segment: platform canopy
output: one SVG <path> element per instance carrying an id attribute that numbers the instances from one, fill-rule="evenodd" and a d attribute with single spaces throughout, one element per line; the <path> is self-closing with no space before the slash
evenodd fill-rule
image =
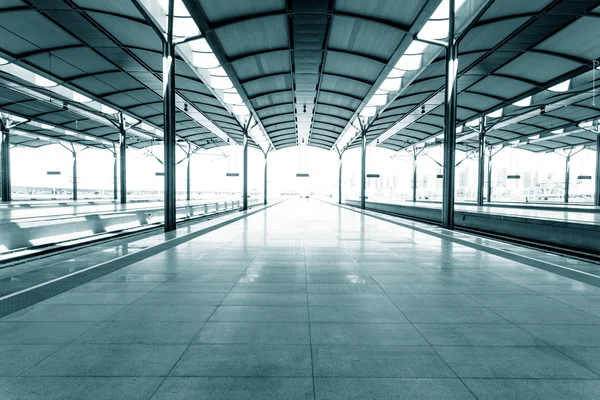
<path id="1" fill-rule="evenodd" d="M 458 61 L 457 132 L 457 148 L 466 151 L 477 148 L 479 119 L 486 116 L 486 145 L 491 146 L 514 146 L 537 152 L 543 152 L 579 146 L 595 147 L 598 120 L 600 116 L 600 99 L 593 93 L 594 79 L 597 91 L 600 73 L 594 60 L 600 60 L 600 2 L 595 1 L 507 0 L 488 2 L 468 31 L 463 24 L 459 29 L 465 38 L 460 42 Z M 389 96 L 385 105 L 378 108 L 375 116 L 370 118 L 367 139 L 369 143 L 396 151 L 438 145 L 443 141 L 444 116 L 445 52 L 442 48 L 431 44 L 415 49 L 414 54 L 420 54 L 420 64 L 402 77 L 406 80 L 398 93 Z M 466 3 L 457 10 L 457 15 L 474 12 Z M 354 140 L 349 147 L 360 147 L 359 140 Z M 439 35 L 433 39 L 447 40 L 446 36 Z"/>
<path id="2" fill-rule="evenodd" d="M 3 0 L 0 4 L 0 112 L 9 115 L 13 123 L 21 123 L 11 133 L 11 144 L 37 147 L 57 140 L 77 143 L 87 146 L 106 147 L 119 141 L 119 112 L 124 113 L 129 146 L 144 147 L 161 140 L 163 120 L 162 45 L 158 34 L 164 30 L 165 12 L 157 1 L 143 5 L 137 0 Z M 202 74 L 189 61 L 192 51 L 189 44 L 179 46 L 176 62 L 176 127 L 178 140 L 199 147 L 208 148 L 242 142 L 242 124 L 223 100 L 224 94 L 205 84 Z"/>

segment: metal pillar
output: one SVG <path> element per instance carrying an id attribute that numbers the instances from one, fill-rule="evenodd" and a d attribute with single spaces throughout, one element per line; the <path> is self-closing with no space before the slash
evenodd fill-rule
<path id="1" fill-rule="evenodd" d="M 118 181 L 117 183 L 118 175 L 118 156 L 115 145 L 113 145 L 113 151 L 112 149 L 113 155 L 113 199 L 116 201 L 118 198 Z"/>
<path id="2" fill-rule="evenodd" d="M 444 157 L 443 187 L 442 210 L 442 227 L 446 229 L 454 229 L 454 192 L 456 132 L 457 68 L 457 48 L 455 40 L 455 0 L 449 0 L 449 24 L 448 45 L 446 49 L 446 70 L 445 105 Z"/>
<path id="3" fill-rule="evenodd" d="M 73 161 L 72 173 L 73 177 L 72 181 L 73 201 L 77 201 L 78 200 L 77 191 L 78 193 L 77 178 L 77 152 L 73 149 L 72 153 Z"/>
<path id="4" fill-rule="evenodd" d="M 267 205 L 267 187 L 268 181 L 267 183 L 268 173 L 268 155 L 269 151 L 266 151 L 264 155 L 264 205 Z"/>
<path id="5" fill-rule="evenodd" d="M 186 190 L 186 200 L 189 201 L 191 200 L 191 144 L 190 147 L 189 151 L 187 155 L 187 171 Z"/>
<path id="6" fill-rule="evenodd" d="M 0 155 L 2 187 L 1 188 L 1 199 L 4 203 L 12 200 L 11 176 L 10 161 L 10 133 L 3 121 L 1 124 L 1 132 Z"/>
<path id="7" fill-rule="evenodd" d="M 600 132 L 598 135 L 597 133 L 596 144 L 596 163 L 595 184 L 595 192 L 594 205 L 598 207 L 600 207 Z"/>
<path id="8" fill-rule="evenodd" d="M 248 210 L 248 133 L 247 129 L 244 129 L 243 134 L 243 193 L 242 195 L 243 199 L 243 203 L 242 210 Z"/>
<path id="9" fill-rule="evenodd" d="M 480 118 L 479 134 L 478 149 L 478 166 L 477 199 L 477 206 L 483 206 L 484 198 L 485 172 L 485 120 L 485 116 Z"/>
<path id="10" fill-rule="evenodd" d="M 126 168 L 126 133 L 124 123 L 124 117 L 121 112 L 119 129 L 120 129 L 119 153 L 120 169 L 120 203 L 124 205 L 127 201 Z M 116 153 L 115 155 L 115 200 L 116 198 Z"/>
<path id="11" fill-rule="evenodd" d="M 568 204 L 569 198 L 569 194 L 570 174 L 570 166 L 571 156 L 570 154 L 565 157 L 565 177 L 564 198 L 564 202 Z"/>
<path id="12" fill-rule="evenodd" d="M 366 129 L 363 127 L 361 130 L 361 149 L 362 153 L 361 180 L 361 191 L 360 204 L 360 208 L 364 210 L 366 207 Z"/>
<path id="13" fill-rule="evenodd" d="M 176 204 L 175 149 L 176 145 L 175 126 L 175 56 L 173 38 L 173 26 L 174 0 L 169 0 L 168 12 L 167 31 L 166 40 L 163 44 L 163 113 L 164 121 L 163 125 L 164 135 L 164 231 L 168 232 L 176 229 Z"/>
<path id="14" fill-rule="evenodd" d="M 417 156 L 416 151 L 413 155 L 413 185 L 412 190 L 413 188 L 412 198 L 414 204 L 417 200 Z"/>
<path id="15" fill-rule="evenodd" d="M 339 164 L 338 189 L 338 204 L 342 204 L 342 170 L 343 164 L 342 159 L 343 153 L 339 153 Z"/>
<path id="16" fill-rule="evenodd" d="M 487 202 L 489 203 L 491 202 L 492 188 L 492 159 L 493 155 L 492 153 L 492 149 L 490 146 L 489 150 L 488 159 L 488 170 L 487 174 L 488 178 L 487 187 Z"/>

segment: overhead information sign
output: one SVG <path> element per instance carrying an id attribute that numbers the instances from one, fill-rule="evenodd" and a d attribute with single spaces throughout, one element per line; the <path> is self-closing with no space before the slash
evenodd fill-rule
<path id="1" fill-rule="evenodd" d="M 367 174 L 367 178 L 380 178 L 380 174 Z"/>
<path id="2" fill-rule="evenodd" d="M 164 176 L 164 172 L 157 172 L 156 171 L 155 176 Z"/>
<path id="3" fill-rule="evenodd" d="M 443 175 L 442 174 L 438 174 L 437 177 L 438 179 L 442 179 L 443 177 Z"/>
<path id="4" fill-rule="evenodd" d="M 522 177 L 519 175 L 507 175 L 507 179 L 519 179 Z"/>
<path id="5" fill-rule="evenodd" d="M 47 171 L 47 175 L 61 175 L 61 172 L 59 171 Z"/>
<path id="6" fill-rule="evenodd" d="M 587 180 L 592 178 L 592 176 L 588 175 L 579 175 L 577 179 L 582 180 Z"/>
<path id="7" fill-rule="evenodd" d="M 297 172 L 296 177 L 309 177 L 309 174 L 307 173 L 298 173 Z"/>
<path id="8" fill-rule="evenodd" d="M 231 172 L 230 173 L 226 173 L 226 176 L 229 177 L 239 177 L 240 174 L 239 173 Z"/>

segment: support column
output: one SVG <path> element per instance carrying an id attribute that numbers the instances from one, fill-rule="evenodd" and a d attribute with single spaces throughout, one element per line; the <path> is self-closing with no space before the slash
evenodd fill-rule
<path id="1" fill-rule="evenodd" d="M 119 155 L 120 167 L 120 204 L 126 204 L 127 200 L 126 170 L 126 133 L 124 123 L 124 117 L 121 112 L 120 121 L 120 127 Z M 116 153 L 115 155 L 115 197 L 116 195 Z"/>
<path id="2" fill-rule="evenodd" d="M 570 175 L 570 167 L 571 155 L 567 155 L 565 158 L 565 177 L 564 198 L 564 202 L 567 203 L 569 202 L 569 195 Z"/>
<path id="3" fill-rule="evenodd" d="M 191 200 L 191 147 L 190 145 L 189 151 L 187 155 L 187 172 L 186 191 L 186 200 L 189 201 Z"/>
<path id="4" fill-rule="evenodd" d="M 342 204 L 342 171 L 343 165 L 342 158 L 343 154 L 341 151 L 339 154 L 339 170 L 338 185 L 338 204 Z"/>
<path id="5" fill-rule="evenodd" d="M 72 173 L 73 177 L 72 181 L 73 201 L 77 201 L 78 200 L 77 191 L 78 193 L 77 176 L 77 153 L 74 149 L 72 152 L 73 162 Z"/>
<path id="6" fill-rule="evenodd" d="M 483 206 L 484 198 L 485 172 L 485 127 L 486 125 L 485 120 L 485 116 L 480 118 L 479 134 L 478 149 L 478 165 L 477 198 L 477 206 Z"/>
<path id="7" fill-rule="evenodd" d="M 488 170 L 487 174 L 488 178 L 487 187 L 487 202 L 489 203 L 491 202 L 492 188 L 492 157 L 493 157 L 492 153 L 492 149 L 490 146 L 489 150 L 488 159 Z"/>
<path id="8" fill-rule="evenodd" d="M 597 134 L 596 143 L 596 162 L 595 185 L 595 192 L 594 205 L 598 207 L 600 207 L 600 133 Z"/>
<path id="9" fill-rule="evenodd" d="M 363 211 L 366 207 L 366 129 L 363 127 L 361 130 L 361 149 L 362 153 L 361 174 L 361 191 L 360 206 Z"/>
<path id="10" fill-rule="evenodd" d="M 243 132 L 243 194 L 242 192 L 243 201 L 242 210 L 248 210 L 248 132 L 246 127 Z"/>
<path id="11" fill-rule="evenodd" d="M 174 0 L 169 0 L 168 12 L 167 31 L 166 40 L 163 44 L 163 114 L 164 120 L 163 124 L 164 138 L 164 231 L 168 232 L 176 229 L 176 202 L 175 149 L 176 145 L 175 126 L 175 56 L 173 40 L 173 28 Z"/>
<path id="12" fill-rule="evenodd" d="M 12 200 L 11 174 L 10 155 L 10 133 L 3 121 L 1 124 L 0 162 L 2 184 L 1 191 L 1 199 L 4 203 Z"/>
<path id="13" fill-rule="evenodd" d="M 116 202 L 118 198 L 118 181 L 117 183 L 118 175 L 118 155 L 115 144 L 113 146 L 113 198 L 115 202 Z"/>
<path id="14" fill-rule="evenodd" d="M 413 155 L 413 190 L 412 197 L 413 203 L 416 203 L 417 199 L 417 155 L 416 151 Z"/>
<path id="15" fill-rule="evenodd" d="M 445 121 L 444 144 L 444 161 L 443 184 L 442 211 L 442 227 L 446 229 L 454 229 L 454 208 L 455 164 L 456 130 L 457 70 L 458 65 L 457 54 L 457 47 L 455 41 L 455 0 L 449 0 L 449 24 L 448 45 L 446 49 L 446 74 L 445 97 Z"/>
<path id="16" fill-rule="evenodd" d="M 264 155 L 265 159 L 264 160 L 264 205 L 267 205 L 267 194 L 268 174 L 268 155 L 269 151 L 266 151 Z"/>

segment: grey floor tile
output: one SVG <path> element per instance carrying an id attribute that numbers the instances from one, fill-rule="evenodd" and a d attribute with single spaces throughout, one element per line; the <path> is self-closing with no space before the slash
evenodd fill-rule
<path id="1" fill-rule="evenodd" d="M 236 283 L 231 290 L 232 293 L 306 293 L 306 283 L 247 283 Z"/>
<path id="2" fill-rule="evenodd" d="M 202 377 L 168 377 L 156 392 L 151 400 L 189 400 L 200 399 L 204 400 L 243 399 L 279 400 L 283 399 L 298 400 L 313 400 L 313 388 L 312 379 L 308 378 L 224 378 L 214 377 L 210 378 Z"/>
<path id="3" fill-rule="evenodd" d="M 249 305 L 276 306 L 274 305 L 285 306 L 307 306 L 307 295 L 304 293 L 229 293 L 224 299 L 222 305 L 236 305 L 240 306 Z"/>
<path id="4" fill-rule="evenodd" d="M 168 305 L 218 305 L 222 302 L 226 295 L 226 293 L 203 293 L 177 292 L 173 293 L 167 292 L 153 292 L 145 295 L 138 300 L 135 304 Z"/>
<path id="5" fill-rule="evenodd" d="M 332 294 L 341 293 L 375 293 L 379 294 L 383 293 L 378 284 L 307 284 L 307 293 L 328 293 Z"/>
<path id="6" fill-rule="evenodd" d="M 310 345 L 268 345 L 246 344 L 226 344 L 224 345 L 193 345 L 189 347 L 172 371 L 170 376 L 218 376 L 275 377 L 279 376 L 302 377 L 312 376 Z"/>
<path id="7" fill-rule="evenodd" d="M 306 283 L 306 277 L 304 273 L 300 274 L 279 274 L 257 275 L 243 275 L 236 281 L 239 283 L 276 283 L 299 284 Z"/>
<path id="8" fill-rule="evenodd" d="M 546 344 L 514 325 L 510 324 L 415 324 L 417 329 L 431 345 L 436 345 L 451 346 L 455 345 L 462 346 L 545 346 Z"/>
<path id="9" fill-rule="evenodd" d="M 233 287 L 233 283 L 208 283 L 186 282 L 174 282 L 168 281 L 155 288 L 152 292 L 170 292 L 174 293 L 178 292 L 213 293 L 227 293 Z"/>
<path id="10" fill-rule="evenodd" d="M 199 344 L 246 344 L 250 343 L 259 344 L 309 344 L 310 342 L 308 323 L 282 323 L 264 322 L 260 323 L 248 322 L 208 322 L 198 335 L 194 343 Z"/>
<path id="11" fill-rule="evenodd" d="M 314 377 L 321 377 L 413 377 L 426 378 L 455 377 L 454 373 L 450 370 L 446 364 L 430 346 L 376 346 L 360 345 L 326 346 L 314 345 L 313 353 Z"/>
<path id="12" fill-rule="evenodd" d="M 600 375 L 600 348 L 596 347 L 557 347 L 556 349 L 567 356 L 579 363 L 585 367 Z"/>
<path id="13" fill-rule="evenodd" d="M 308 302 L 310 306 L 337 306 L 360 307 L 372 307 L 389 306 L 393 307 L 394 305 L 385 294 L 355 293 L 351 294 L 308 294 Z"/>
<path id="14" fill-rule="evenodd" d="M 18 376 L 59 349 L 61 345 L 0 345 L 0 376 L 6 377 L 9 376 Z"/>
<path id="15" fill-rule="evenodd" d="M 364 323 L 409 323 L 406 318 L 396 307 L 310 307 L 310 322 L 338 322 L 347 323 L 351 322 Z"/>
<path id="16" fill-rule="evenodd" d="M 359 400 L 374 399 L 381 400 L 404 399 L 441 400 L 460 400 L 475 399 L 459 379 L 417 379 L 395 378 L 390 379 L 380 378 L 315 378 L 315 392 L 317 400 Z"/>
<path id="17" fill-rule="evenodd" d="M 492 311 L 481 307 L 398 307 L 411 323 L 508 323 L 505 319 Z"/>
<path id="18" fill-rule="evenodd" d="M 544 295 L 535 295 L 537 294 L 529 295 L 479 295 L 476 294 L 469 296 L 474 300 L 487 307 L 494 308 L 506 307 L 507 308 L 517 308 L 522 307 L 531 308 L 540 307 L 544 308 L 559 307 L 563 305 L 559 302 L 551 298 Z"/>
<path id="19" fill-rule="evenodd" d="M 110 321 L 180 321 L 184 322 L 191 321 L 207 321 L 214 312 L 217 306 L 181 305 L 162 305 L 134 303 L 111 317 Z"/>
<path id="20" fill-rule="evenodd" d="M 213 322 L 308 322 L 308 311 L 306 306 L 219 306 L 209 321 Z"/>
<path id="21" fill-rule="evenodd" d="M 107 345 L 85 344 L 69 344 L 25 373 L 29 376 L 166 376 L 186 349 L 186 345 Z"/>
<path id="22" fill-rule="evenodd" d="M 109 293 L 87 293 L 67 292 L 51 298 L 41 303 L 43 305 L 127 305 L 132 303 L 145 294 L 142 292 Z"/>
<path id="23" fill-rule="evenodd" d="M 383 291 L 389 294 L 393 293 L 412 294 L 458 294 L 459 292 L 451 287 L 447 285 L 441 283 L 437 283 L 422 284 L 415 283 L 411 284 L 382 284 L 381 287 Z"/>
<path id="24" fill-rule="evenodd" d="M 81 336 L 76 341 L 76 343 L 95 344 L 190 344 L 204 325 L 204 322 L 155 321 L 135 321 L 131 322 L 103 322 Z"/>
<path id="25" fill-rule="evenodd" d="M 600 295 L 585 295 L 576 294 L 572 295 L 548 295 L 552 298 L 562 303 L 578 308 L 600 308 Z"/>
<path id="26" fill-rule="evenodd" d="M 65 344 L 72 341 L 98 324 L 98 322 L 0 322 L 0 344 Z"/>
<path id="27" fill-rule="evenodd" d="M 112 400 L 116 399 L 147 400 L 162 382 L 163 378 L 117 377 L 18 377 L 0 388 L 0 397 L 4 400 L 74 400 L 79 399 Z"/>
<path id="28" fill-rule="evenodd" d="M 480 307 L 482 306 L 463 294 L 389 294 L 390 299 L 400 308 L 407 307 Z"/>
<path id="29" fill-rule="evenodd" d="M 121 271 L 115 272 L 102 277 L 95 280 L 95 282 L 124 282 L 128 283 L 149 282 L 164 282 L 175 276 L 175 273 L 171 273 L 167 274 L 163 273 L 125 273 Z"/>
<path id="30" fill-rule="evenodd" d="M 4 317 L 1 321 L 29 321 L 33 322 L 50 321 L 61 321 L 65 322 L 69 321 L 73 322 L 80 321 L 84 322 L 89 321 L 101 321 L 109 318 L 116 313 L 126 307 L 125 305 L 35 305 Z"/>
<path id="31" fill-rule="evenodd" d="M 600 324 L 600 317 L 572 307 L 561 305 L 556 307 L 540 307 L 492 308 L 493 311 L 509 321 L 518 324 Z"/>
<path id="32" fill-rule="evenodd" d="M 71 292 L 102 292 L 106 293 L 113 292 L 150 292 L 161 284 L 161 282 L 138 282 L 134 283 L 114 282 L 98 282 L 92 281 L 92 282 L 79 286 L 71 290 Z"/>
<path id="33" fill-rule="evenodd" d="M 460 378 L 574 378 L 583 379 L 597 378 L 597 375 L 550 347 L 514 347 L 440 346 L 433 346 L 439 354 Z"/>
<path id="34" fill-rule="evenodd" d="M 600 325 L 560 325 L 540 324 L 536 325 L 524 324 L 519 324 L 523 329 L 552 346 L 577 346 L 600 347 Z"/>
<path id="35" fill-rule="evenodd" d="M 375 284 L 374 280 L 368 275 L 363 273 L 364 274 L 316 274 L 307 274 L 306 278 L 308 284 Z"/>
<path id="36" fill-rule="evenodd" d="M 595 400 L 600 398 L 600 381 L 596 380 L 575 380 L 545 379 L 464 379 L 465 385 L 481 400 L 503 400 L 512 399 L 516 400 L 520 399 L 535 400 L 563 400 L 567 399 L 588 400 Z"/>
<path id="37" fill-rule="evenodd" d="M 427 343 L 413 326 L 409 324 L 377 324 L 373 323 L 369 324 L 351 323 L 311 323 L 311 334 L 312 344 L 351 345 L 427 345 Z"/>

